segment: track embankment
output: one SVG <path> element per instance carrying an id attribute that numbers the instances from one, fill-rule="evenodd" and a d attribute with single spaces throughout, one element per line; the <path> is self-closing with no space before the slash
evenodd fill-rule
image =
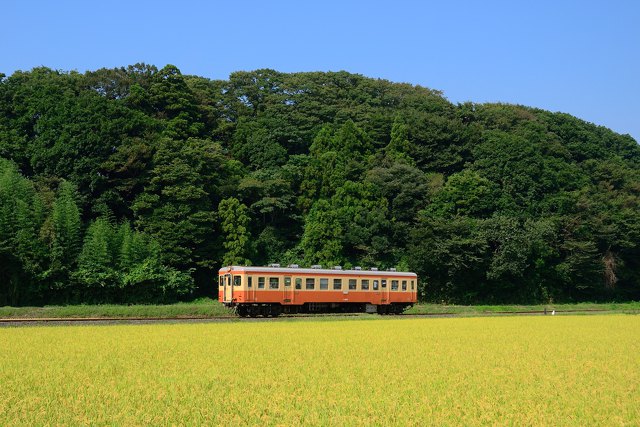
<path id="1" fill-rule="evenodd" d="M 414 313 L 395 315 L 383 315 L 358 313 L 338 314 L 307 314 L 285 315 L 275 318 L 271 317 L 241 318 L 234 315 L 214 316 L 189 316 L 167 317 L 49 317 L 35 318 L 16 317 L 0 318 L 0 327 L 5 326 L 77 325 L 126 324 L 180 323 L 213 322 L 245 322 L 284 321 L 296 319 L 321 319 L 325 320 L 351 318 L 369 319 L 376 318 L 382 319 L 393 318 L 427 318 L 450 317 L 474 317 L 515 316 L 567 315 L 576 314 L 618 314 L 622 313 L 633 314 L 640 314 L 638 311 L 597 309 L 570 309 L 566 310 L 493 311 L 477 312 L 436 312 Z"/>

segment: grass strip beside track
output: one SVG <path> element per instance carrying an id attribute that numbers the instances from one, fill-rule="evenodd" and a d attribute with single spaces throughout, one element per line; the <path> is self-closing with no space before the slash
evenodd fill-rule
<path id="1" fill-rule="evenodd" d="M 454 314 L 464 316 L 469 316 L 512 313 L 516 314 L 529 313 L 538 313 L 546 311 L 550 313 L 554 311 L 558 313 L 578 313 L 601 312 L 640 314 L 640 302 L 628 302 L 624 303 L 587 303 L 565 304 L 520 305 L 469 305 L 423 304 L 418 304 L 406 311 L 405 314 Z"/>
<path id="2" fill-rule="evenodd" d="M 167 305 L 78 305 L 34 307 L 0 307 L 0 319 L 52 319 L 87 318 L 159 319 L 166 318 L 206 318 L 235 317 L 234 313 L 215 300 L 205 298 L 187 303 L 179 303 Z M 640 314 L 640 302 L 598 304 L 596 303 L 527 305 L 464 306 L 458 305 L 428 304 L 418 304 L 405 312 L 408 314 L 424 315 L 429 314 L 449 314 L 461 316 L 477 316 L 497 314 L 506 314 L 539 313 L 545 310 L 550 314 L 554 309 L 558 314 L 565 313 L 588 313 L 593 312 L 626 313 Z"/>
<path id="3" fill-rule="evenodd" d="M 36 319 L 47 318 L 168 318 L 176 318 L 183 317 L 196 318 L 200 317 L 204 318 L 228 316 L 234 316 L 234 313 L 215 300 L 209 299 L 200 299 L 193 302 L 162 305 L 81 305 L 34 307 L 0 307 L 0 318 L 32 318 Z"/>

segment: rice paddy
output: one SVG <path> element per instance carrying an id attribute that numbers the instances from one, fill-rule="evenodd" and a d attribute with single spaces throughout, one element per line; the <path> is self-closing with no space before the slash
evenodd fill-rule
<path id="1" fill-rule="evenodd" d="M 605 316 L 546 316 L 481 318 L 321 320 L 142 325 L 0 328 L 0 425 L 421 425 L 640 425 L 640 316 L 609 315 Z"/>

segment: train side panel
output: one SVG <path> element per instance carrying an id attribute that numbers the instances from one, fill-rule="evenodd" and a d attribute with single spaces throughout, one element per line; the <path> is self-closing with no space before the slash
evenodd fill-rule
<path id="1" fill-rule="evenodd" d="M 369 270 L 364 274 L 360 272 L 311 271 L 307 270 L 302 272 L 292 269 L 273 270 L 268 268 L 250 270 L 246 267 L 232 267 L 220 269 L 218 299 L 230 306 L 241 304 L 279 304 L 283 306 L 300 306 L 306 304 L 359 304 L 386 305 L 392 304 L 408 306 L 417 302 L 417 276 L 412 273 L 395 273 L 387 272 L 380 274 Z"/>

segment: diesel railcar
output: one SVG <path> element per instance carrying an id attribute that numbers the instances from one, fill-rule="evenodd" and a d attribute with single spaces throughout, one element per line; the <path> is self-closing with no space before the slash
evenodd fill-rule
<path id="1" fill-rule="evenodd" d="M 399 314 L 417 302 L 417 275 L 411 272 L 379 271 L 373 268 L 368 270 L 357 268 L 345 270 L 339 267 L 325 268 L 316 265 L 311 268 L 303 268 L 293 265 L 284 268 L 276 264 L 267 267 L 231 266 L 224 267 L 219 270 L 219 301 L 228 307 L 235 308 L 238 315 L 243 317 L 270 316 L 277 316 L 281 314 L 343 312 L 364 312 L 384 314 Z"/>

